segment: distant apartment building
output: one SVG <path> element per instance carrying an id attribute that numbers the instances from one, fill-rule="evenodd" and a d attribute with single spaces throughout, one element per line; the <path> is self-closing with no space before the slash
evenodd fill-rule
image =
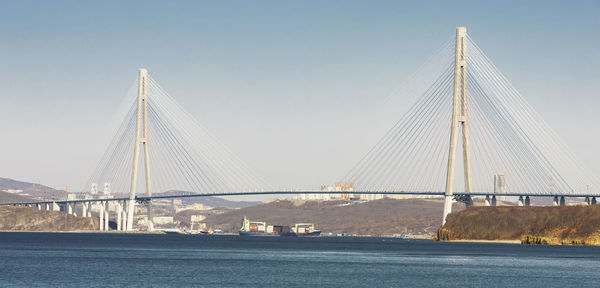
<path id="1" fill-rule="evenodd" d="M 354 182 L 338 182 L 333 186 L 329 186 L 325 185 L 321 186 L 321 191 L 332 192 L 335 193 L 321 193 L 323 194 L 312 193 L 298 194 L 292 199 L 301 200 L 320 200 L 325 201 L 332 200 L 345 199 L 349 199 L 353 197 L 352 191 L 354 190 Z"/>
<path id="2" fill-rule="evenodd" d="M 189 210 L 194 210 L 201 211 L 205 209 L 204 205 L 200 203 L 196 203 L 194 204 L 178 207 L 179 206 L 175 206 L 175 212 L 178 213 L 182 211 Z"/>

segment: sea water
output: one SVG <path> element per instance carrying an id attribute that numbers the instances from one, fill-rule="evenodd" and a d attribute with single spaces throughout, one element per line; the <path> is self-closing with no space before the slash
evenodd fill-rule
<path id="1" fill-rule="evenodd" d="M 8 233 L 0 233 L 0 287 L 582 287 L 600 287 L 600 247 L 556 246 L 531 246 L 515 244 L 454 243 L 388 238 L 324 237 L 313 238 L 217 236 L 162 234 L 72 233 Z"/>

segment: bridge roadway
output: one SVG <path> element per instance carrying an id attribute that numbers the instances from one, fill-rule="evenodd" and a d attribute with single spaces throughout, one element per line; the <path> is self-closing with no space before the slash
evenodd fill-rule
<path id="1" fill-rule="evenodd" d="M 151 196 L 139 195 L 133 199 L 138 202 L 146 202 L 152 199 L 190 198 L 195 197 L 224 196 L 270 195 L 287 195 L 310 194 L 361 194 L 384 195 L 408 195 L 431 196 L 443 196 L 445 192 L 427 192 L 405 191 L 330 191 L 310 190 L 306 191 L 298 190 L 289 191 L 280 190 L 276 191 L 259 191 L 237 192 L 209 193 L 196 193 L 173 195 L 161 195 Z M 499 197 L 504 196 L 529 197 L 551 197 L 590 198 L 600 197 L 600 194 L 585 193 L 581 194 L 541 194 L 519 193 L 512 192 L 508 193 L 478 192 L 465 193 L 456 191 L 455 196 L 495 196 Z M 96 202 L 115 201 L 126 201 L 131 200 L 127 197 L 121 197 L 117 198 L 103 198 L 83 199 L 59 200 L 20 202 L 0 203 L 0 205 L 5 205 L 17 206 L 41 204 L 50 204 L 54 203 L 59 204 Z"/>

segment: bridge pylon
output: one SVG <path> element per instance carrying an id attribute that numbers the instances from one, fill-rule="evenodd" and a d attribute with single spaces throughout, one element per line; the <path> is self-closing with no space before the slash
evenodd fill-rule
<path id="1" fill-rule="evenodd" d="M 471 193 L 471 177 L 470 162 L 469 139 L 468 112 L 467 66 L 467 32 L 465 27 L 456 27 L 455 57 L 454 74 L 453 107 L 448 159 L 447 177 L 446 181 L 444 211 L 443 214 L 442 225 L 445 224 L 447 215 L 451 213 L 454 194 L 454 175 L 456 152 L 458 141 L 459 125 L 462 129 L 462 148 L 463 156 L 464 178 L 465 193 Z"/>
<path id="2" fill-rule="evenodd" d="M 131 180 L 130 199 L 128 202 L 126 228 L 126 230 L 133 230 L 133 219 L 135 207 L 135 197 L 136 191 L 140 151 L 140 146 L 143 146 L 144 154 L 145 179 L 146 189 L 146 196 L 151 196 L 150 166 L 148 144 L 148 124 L 147 109 L 148 105 L 147 90 L 147 69 L 139 69 L 138 85 L 137 108 L 137 123 L 135 144 L 134 149 L 132 175 Z M 148 217 L 146 222 L 148 231 L 153 231 L 152 210 L 152 205 L 150 199 L 147 204 Z"/>

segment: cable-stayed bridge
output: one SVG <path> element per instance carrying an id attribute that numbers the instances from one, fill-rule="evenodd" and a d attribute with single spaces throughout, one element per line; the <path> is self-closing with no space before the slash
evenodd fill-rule
<path id="1" fill-rule="evenodd" d="M 419 98 L 379 141 L 349 171 L 341 181 L 354 183 L 355 187 L 350 193 L 362 195 L 424 195 L 445 197 L 443 221 L 450 212 L 453 200 L 472 205 L 474 196 L 485 197 L 486 205 L 495 205 L 498 196 L 517 196 L 521 205 L 529 205 L 531 197 L 553 197 L 555 205 L 564 205 L 566 197 L 585 197 L 588 204 L 595 204 L 600 194 L 600 179 L 591 173 L 467 34 L 465 28 L 458 27 L 455 38 L 442 47 L 426 64 L 421 76 L 417 75 L 408 91 L 419 94 Z M 97 195 L 99 183 L 105 183 L 113 193 L 130 196 L 106 199 L 101 198 L 27 203 L 7 203 L 15 205 L 35 205 L 40 209 L 56 210 L 63 206 L 63 211 L 73 213 L 80 204 L 83 216 L 91 216 L 92 202 L 100 206 L 101 229 L 108 228 L 109 202 L 113 202 L 118 230 L 132 230 L 136 203 L 145 204 L 148 216 L 147 229 L 152 229 L 152 199 L 213 196 L 320 194 L 340 193 L 329 191 L 281 189 L 272 187 L 199 123 L 142 68 L 138 76 L 137 95 L 132 97 L 123 121 L 82 191 L 91 189 L 92 195 Z M 152 192 L 189 191 L 184 195 L 156 196 Z M 416 84 L 427 83 L 419 89 Z"/>

